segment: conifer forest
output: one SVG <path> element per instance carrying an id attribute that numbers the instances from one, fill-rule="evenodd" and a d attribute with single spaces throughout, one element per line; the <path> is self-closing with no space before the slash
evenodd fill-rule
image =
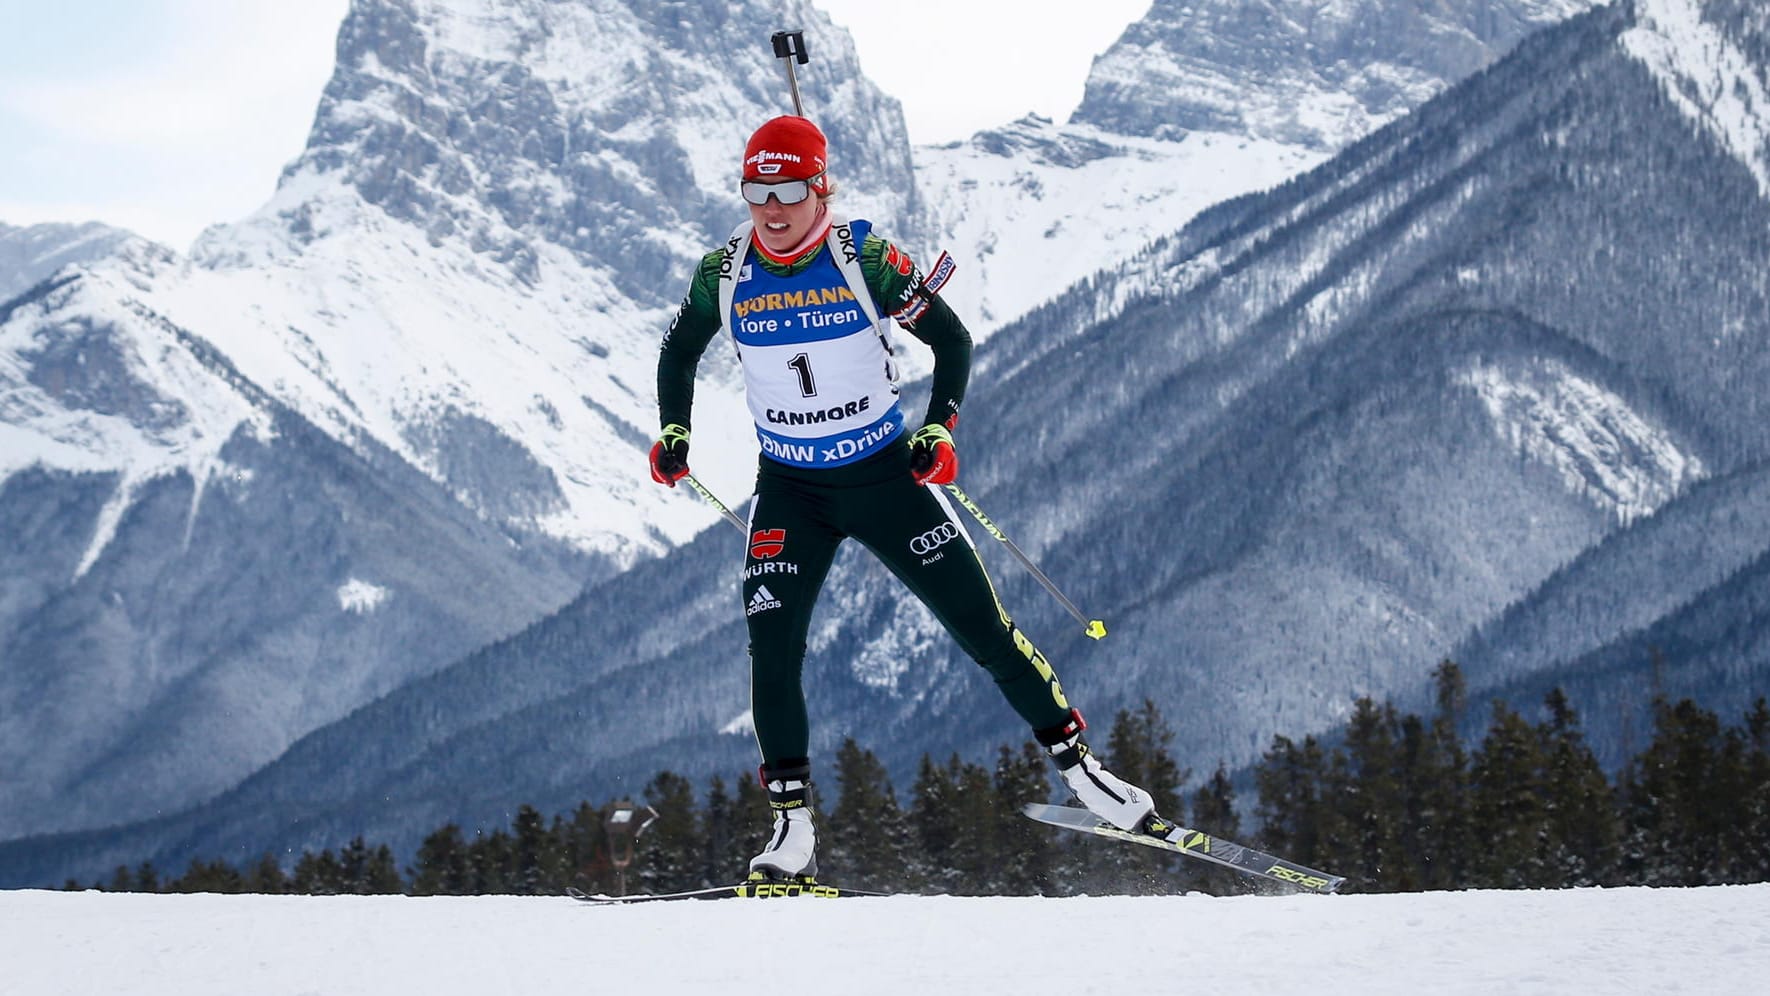
<path id="1" fill-rule="evenodd" d="M 1434 714 L 1404 714 L 1393 705 L 1360 698 L 1332 738 L 1276 736 L 1245 780 L 1256 797 L 1238 799 L 1236 776 L 1222 766 L 1201 773 L 1171 755 L 1173 732 L 1153 701 L 1119 713 L 1095 746 L 1114 770 L 1155 794 L 1158 811 L 1179 822 L 1346 876 L 1345 892 L 1735 884 L 1770 880 L 1770 705 L 1760 696 L 1748 714 L 1732 722 L 1689 701 L 1658 700 L 1644 746 L 1615 774 L 1605 772 L 1584 740 L 1576 708 L 1558 688 L 1529 709 L 1494 700 L 1483 736 L 1471 743 L 1458 734 L 1467 704 L 1460 669 L 1448 660 L 1436 668 Z M 196 860 L 180 872 L 120 865 L 107 881 L 64 885 L 122 891 L 312 894 L 559 895 L 569 886 L 605 894 L 678 891 L 738 881 L 768 830 L 767 802 L 753 776 L 715 777 L 703 787 L 665 770 L 651 777 L 640 799 L 588 803 L 552 817 L 520 805 L 508 826 L 466 829 L 450 823 L 431 832 L 403 868 L 391 849 L 360 838 L 288 861 L 270 853 L 237 867 L 225 860 Z M 874 754 L 849 738 L 818 778 L 820 879 L 852 888 L 961 895 L 1233 894 L 1285 888 L 1182 857 L 1048 828 L 1021 817 L 1022 804 L 1055 800 L 1050 764 L 1037 745 L 1003 746 L 988 760 L 924 757 L 905 793 Z"/>

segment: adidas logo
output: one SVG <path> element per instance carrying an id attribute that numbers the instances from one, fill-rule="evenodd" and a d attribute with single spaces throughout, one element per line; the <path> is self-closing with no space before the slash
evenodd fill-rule
<path id="1" fill-rule="evenodd" d="M 746 616 L 752 616 L 758 613 L 781 607 L 782 603 L 770 592 L 766 585 L 761 585 L 748 603 L 746 609 Z"/>

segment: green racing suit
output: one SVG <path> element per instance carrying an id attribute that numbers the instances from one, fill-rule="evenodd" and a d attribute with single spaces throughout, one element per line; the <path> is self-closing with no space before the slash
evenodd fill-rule
<path id="1" fill-rule="evenodd" d="M 825 465 L 815 464 L 820 449 L 834 461 L 834 449 L 785 446 L 772 452 L 801 455 L 800 463 L 771 456 L 769 431 L 803 415 L 756 404 L 751 380 L 752 407 L 764 442 L 748 529 L 741 600 L 748 624 L 753 722 L 765 769 L 807 763 L 810 736 L 801 677 L 812 610 L 840 542 L 851 536 L 869 549 L 924 603 L 964 650 L 990 674 L 1013 709 L 1036 731 L 1068 723 L 1072 712 L 1052 668 L 1003 608 L 965 529 L 943 493 L 914 482 L 902 417 L 886 417 L 869 430 L 863 455 Z M 869 231 L 859 238 L 859 269 L 877 314 L 901 316 L 898 325 L 930 347 L 935 358 L 930 399 L 923 423 L 954 424 L 968 382 L 971 340 L 963 324 L 939 296 L 925 291 L 922 275 L 901 250 Z M 713 336 L 733 319 L 720 313 L 720 280 L 727 253 L 717 250 L 704 258 L 660 350 L 657 384 L 661 424 L 690 427 L 695 368 Z M 809 300 L 836 300 L 845 286 L 832 279 L 834 244 L 823 240 L 785 267 L 750 248 L 740 261 L 744 281 L 766 282 L 775 293 L 737 302 L 732 315 L 748 317 L 796 313 L 768 306 L 805 297 L 801 285 L 821 288 Z M 831 415 L 853 414 L 869 401 L 862 390 L 844 383 L 843 366 L 825 363 L 814 381 L 808 358 L 824 343 L 808 330 L 803 342 L 778 351 L 792 360 L 768 368 L 808 399 L 862 398 L 830 407 Z M 748 377 L 781 326 L 778 322 L 732 332 Z M 868 321 L 853 325 L 854 338 L 876 334 Z M 890 339 L 880 336 L 889 367 Z M 874 408 L 896 408 L 894 396 Z M 823 418 L 820 408 L 803 418 Z"/>

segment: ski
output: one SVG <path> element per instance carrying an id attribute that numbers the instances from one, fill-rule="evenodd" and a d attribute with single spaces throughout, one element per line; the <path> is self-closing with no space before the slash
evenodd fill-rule
<path id="1" fill-rule="evenodd" d="M 574 900 L 593 905 L 621 905 L 654 902 L 696 899 L 710 899 L 729 898 L 734 895 L 734 885 L 663 894 L 640 894 L 617 896 L 587 893 L 575 887 L 568 887 L 567 895 Z"/>
<path id="2" fill-rule="evenodd" d="M 570 886 L 566 893 L 572 899 L 592 905 L 624 905 L 641 903 L 689 900 L 807 898 L 875 898 L 890 895 L 889 893 L 844 888 L 806 880 L 750 882 L 661 894 L 641 894 L 624 896 L 592 895 Z"/>
<path id="3" fill-rule="evenodd" d="M 1345 881 L 1344 877 L 1321 872 L 1269 854 L 1157 818 L 1149 820 L 1142 830 L 1127 831 L 1101 820 L 1088 810 L 1077 807 L 1030 804 L 1023 807 L 1024 814 L 1034 820 L 1054 826 L 1131 842 L 1174 852 L 1289 885 L 1308 892 L 1332 893 Z"/>

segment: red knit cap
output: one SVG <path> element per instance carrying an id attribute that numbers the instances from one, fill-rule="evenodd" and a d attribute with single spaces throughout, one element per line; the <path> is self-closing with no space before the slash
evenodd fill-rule
<path id="1" fill-rule="evenodd" d="M 747 144 L 743 168 L 743 180 L 799 179 L 809 181 L 813 191 L 821 195 L 828 192 L 826 169 L 827 142 L 822 132 L 807 118 L 789 115 L 774 118 L 757 129 Z"/>

